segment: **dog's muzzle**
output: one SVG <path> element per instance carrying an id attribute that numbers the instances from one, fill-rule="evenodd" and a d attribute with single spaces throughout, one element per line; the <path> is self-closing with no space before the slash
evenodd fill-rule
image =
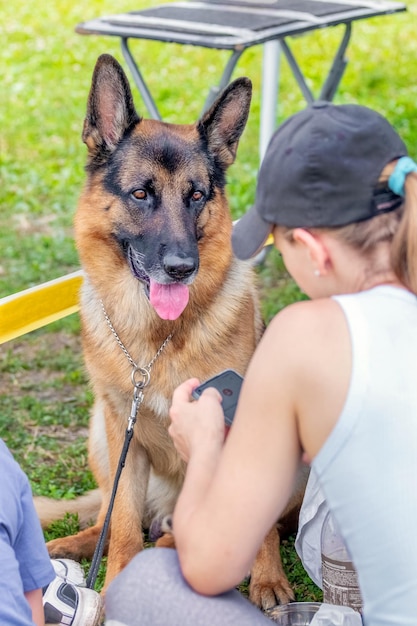
<path id="1" fill-rule="evenodd" d="M 133 276 L 144 284 L 145 293 L 154 309 L 161 319 L 170 320 L 174 320 L 178 318 L 184 310 L 188 303 L 189 299 L 189 288 L 183 281 L 189 280 L 197 270 L 196 264 L 193 258 L 189 257 L 182 257 L 172 254 L 168 254 L 164 257 L 162 265 L 164 271 L 167 276 L 172 282 L 165 284 L 157 282 L 144 271 L 141 260 L 141 255 L 129 244 L 127 251 L 127 261 Z"/>

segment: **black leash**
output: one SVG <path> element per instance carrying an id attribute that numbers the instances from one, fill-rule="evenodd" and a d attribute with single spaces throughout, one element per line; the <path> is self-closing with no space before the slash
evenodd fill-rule
<path id="1" fill-rule="evenodd" d="M 136 421 L 137 413 L 144 397 L 142 389 L 149 383 L 149 371 L 143 374 L 144 368 L 134 368 L 132 375 L 132 379 L 134 386 L 133 400 L 128 425 L 125 434 L 125 438 L 114 481 L 110 500 L 104 523 L 95 550 L 87 579 L 86 584 L 88 588 L 94 589 L 95 584 L 104 550 L 110 524 L 110 521 L 121 473 L 126 461 L 127 454 L 131 440 L 133 436 L 133 428 Z M 140 381 L 136 381 L 135 376 L 137 370 L 144 376 L 144 380 Z"/>

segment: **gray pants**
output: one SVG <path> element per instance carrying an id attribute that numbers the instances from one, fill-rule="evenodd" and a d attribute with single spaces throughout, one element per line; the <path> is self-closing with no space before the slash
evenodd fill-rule
<path id="1" fill-rule="evenodd" d="M 208 597 L 200 595 L 191 589 L 182 576 L 176 550 L 161 548 L 149 548 L 138 554 L 110 585 L 106 594 L 106 626 L 271 626 L 272 622 L 236 590 L 214 597 Z"/>

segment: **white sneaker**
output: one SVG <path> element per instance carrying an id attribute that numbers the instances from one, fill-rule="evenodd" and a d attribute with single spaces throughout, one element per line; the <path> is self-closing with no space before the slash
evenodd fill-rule
<path id="1" fill-rule="evenodd" d="M 64 581 L 77 586 L 85 587 L 86 583 L 84 572 L 81 564 L 76 561 L 69 559 L 51 559 L 51 562 L 54 568 L 56 575 L 64 579 Z"/>
<path id="2" fill-rule="evenodd" d="M 98 626 L 101 622 L 101 614 L 103 605 L 101 596 L 95 590 L 84 587 L 78 587 L 68 582 L 57 576 L 48 586 L 43 593 L 43 601 L 45 617 L 45 624 L 55 624 L 61 626 Z"/>

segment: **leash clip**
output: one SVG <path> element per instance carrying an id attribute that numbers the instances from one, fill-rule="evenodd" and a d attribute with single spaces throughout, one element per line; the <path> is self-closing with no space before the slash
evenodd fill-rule
<path id="1" fill-rule="evenodd" d="M 131 431 L 136 421 L 137 413 L 141 404 L 142 404 L 144 397 L 143 391 L 135 387 L 133 394 L 133 399 L 132 401 L 130 414 L 128 422 L 127 431 Z"/>

